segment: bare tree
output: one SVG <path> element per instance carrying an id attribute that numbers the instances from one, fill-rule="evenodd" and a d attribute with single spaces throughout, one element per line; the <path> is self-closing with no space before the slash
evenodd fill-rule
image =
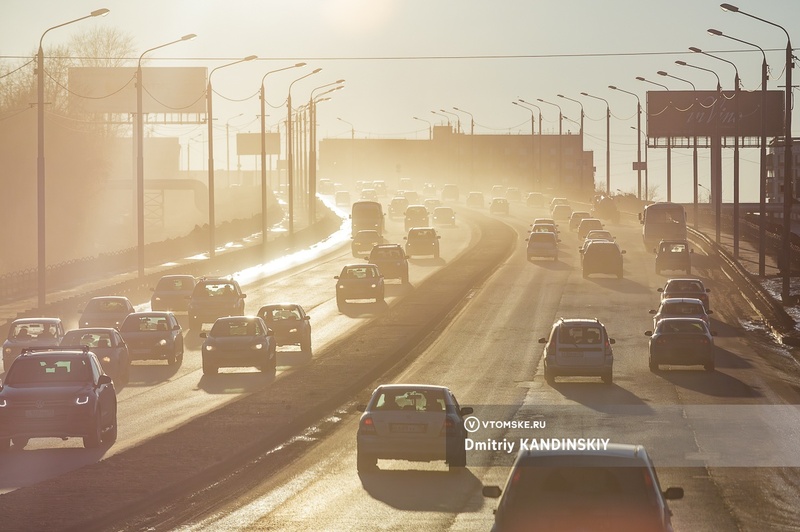
<path id="1" fill-rule="evenodd" d="M 73 66 L 89 66 L 112 67 L 124 66 L 132 61 L 131 57 L 135 54 L 135 49 L 133 37 L 120 31 L 116 28 L 103 26 L 92 29 L 77 35 L 70 40 L 69 48 L 73 61 Z"/>

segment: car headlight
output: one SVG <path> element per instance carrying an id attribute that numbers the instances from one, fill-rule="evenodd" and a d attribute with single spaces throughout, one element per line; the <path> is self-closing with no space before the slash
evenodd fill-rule
<path id="1" fill-rule="evenodd" d="M 345 287 L 345 286 L 341 284 L 339 285 L 338 286 L 339 289 L 344 289 Z"/>
<path id="2" fill-rule="evenodd" d="M 103 363 L 107 364 L 111 362 L 111 358 L 109 356 L 105 356 L 101 359 Z"/>
<path id="3" fill-rule="evenodd" d="M 81 395 L 76 398 L 76 404 L 79 405 L 83 405 L 88 404 L 89 400 L 89 396 L 87 395 Z"/>
<path id="4" fill-rule="evenodd" d="M 161 339 L 158 343 L 159 346 L 163 346 L 162 347 L 167 345 L 167 341 L 165 339 Z"/>
<path id="5" fill-rule="evenodd" d="M 160 297 L 156 297 L 155 296 L 154 301 L 161 301 L 161 298 Z"/>
<path id="6" fill-rule="evenodd" d="M 252 346 L 251 349 L 256 350 L 260 350 L 263 348 L 263 344 L 259 343 Z"/>
<path id="7" fill-rule="evenodd" d="M 10 355 L 12 351 L 10 347 L 6 347 L 4 350 L 4 354 Z"/>
<path id="8" fill-rule="evenodd" d="M 289 333 L 294 334 L 292 333 L 297 333 L 298 331 L 297 327 L 289 330 Z"/>
<path id="9" fill-rule="evenodd" d="M 210 345 L 206 345 L 208 346 L 203 346 L 203 349 L 206 351 L 213 351 L 214 349 L 214 347 Z"/>
<path id="10" fill-rule="evenodd" d="M 8 406 L 8 402 L 7 399 L 3 399 L 0 399 L 0 408 L 4 408 Z"/>
<path id="11" fill-rule="evenodd" d="M 377 284 L 373 283 L 372 285 L 371 283 L 371 288 L 376 288 L 377 286 Z"/>

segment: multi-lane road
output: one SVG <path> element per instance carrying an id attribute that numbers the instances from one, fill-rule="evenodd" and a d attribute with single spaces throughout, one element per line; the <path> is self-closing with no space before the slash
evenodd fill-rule
<path id="1" fill-rule="evenodd" d="M 384 378 L 388 381 L 449 385 L 463 406 L 473 406 L 477 417 L 485 421 L 533 419 L 546 421 L 546 428 L 532 434 L 513 429 L 481 429 L 471 436 L 476 440 L 517 441 L 521 436 L 607 438 L 617 442 L 645 444 L 655 461 L 663 487 L 683 486 L 686 496 L 672 503 L 675 530 L 794 530 L 800 520 L 800 480 L 793 446 L 800 431 L 798 367 L 791 355 L 771 340 L 753 310 L 712 258 L 696 248 L 693 271 L 711 287 L 712 327 L 717 333 L 716 371 L 710 374 L 699 367 L 667 369 L 655 374 L 648 369 L 646 336 L 665 276 L 654 274 L 654 256 L 644 250 L 639 225 L 632 219 L 608 226 L 626 252 L 624 279 L 600 275 L 582 279 L 577 237 L 562 224 L 560 261 L 526 261 L 524 239 L 529 222 L 546 211 L 512 203 L 511 215 L 497 217 L 519 234 L 515 251 L 484 284 L 474 290 L 443 332 L 409 365 Z M 225 496 L 212 489 L 193 495 L 192 510 L 181 515 L 182 501 L 140 522 L 153 529 L 232 530 L 489 530 L 496 501 L 482 498 L 481 486 L 504 483 L 514 454 L 501 451 L 469 451 L 467 470 L 451 474 L 443 463 L 379 462 L 381 471 L 359 476 L 355 466 L 356 403 L 367 400 L 370 390 L 366 391 L 303 437 L 303 445 L 273 451 L 268 475 L 259 467 L 224 481 Z M 197 334 L 187 331 L 187 354 L 179 370 L 144 362 L 134 364 L 131 383 L 120 392 L 120 438 L 108 453 L 117 453 L 248 392 L 268 387 L 272 380 L 255 372 L 227 370 L 216 378 L 202 377 Z M 297 301 L 312 315 L 315 353 L 385 308 L 378 306 L 342 315 L 335 307 L 333 277 L 351 258 L 346 249 L 315 261 L 298 270 L 248 286 L 247 312 L 272 301 Z M 599 317 L 615 340 L 614 384 L 608 386 L 595 379 L 561 379 L 552 387 L 543 382 L 541 337 L 546 336 L 554 320 L 561 317 Z M 102 459 L 100 452 L 64 453 L 64 448 L 80 446 L 75 441 L 33 440 L 25 452 L 0 455 L 0 487 L 6 491 Z M 440 266 L 451 261 L 474 240 L 473 225 L 460 216 L 459 227 L 442 229 L 442 261 L 412 259 L 411 282 L 413 286 Z M 279 371 L 290 372 L 308 362 L 296 353 L 279 354 Z M 389 241 L 401 240 L 403 221 L 389 221 Z M 407 289 L 389 284 L 389 305 Z M 477 222 L 487 212 L 473 211 Z"/>

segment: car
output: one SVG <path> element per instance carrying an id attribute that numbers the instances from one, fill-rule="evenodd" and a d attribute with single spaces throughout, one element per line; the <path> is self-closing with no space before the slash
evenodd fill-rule
<path id="1" fill-rule="evenodd" d="M 378 470 L 378 459 L 394 459 L 425 462 L 442 460 L 446 461 L 451 471 L 457 471 L 465 467 L 467 459 L 465 442 L 467 435 L 463 417 L 473 413 L 472 407 L 461 407 L 450 389 L 444 386 L 420 384 L 384 384 L 375 389 L 368 403 L 357 407 L 362 413 L 357 434 L 357 469 L 359 473 L 367 473 Z"/>
<path id="2" fill-rule="evenodd" d="M 607 196 L 601 196 L 594 204 L 591 212 L 593 217 L 617 223 L 619 222 L 620 214 L 614 198 Z"/>
<path id="3" fill-rule="evenodd" d="M 152 311 L 184 311 L 188 310 L 188 299 L 191 295 L 197 280 L 193 275 L 187 275 L 177 274 L 175 275 L 166 275 L 161 277 L 155 287 L 151 289 L 152 293 L 150 302 Z"/>
<path id="4" fill-rule="evenodd" d="M 413 227 L 426 227 L 430 225 L 430 219 L 428 210 L 422 205 L 410 205 L 405 212 L 404 227 L 406 232 Z"/>
<path id="5" fill-rule="evenodd" d="M 468 207 L 479 208 L 483 208 L 485 204 L 484 193 L 477 191 L 472 191 L 468 193 L 466 200 L 466 204 Z"/>
<path id="6" fill-rule="evenodd" d="M 595 239 L 602 240 L 615 241 L 617 237 L 614 237 L 610 231 L 603 229 L 597 230 L 591 230 L 586 234 L 585 239 Z"/>
<path id="7" fill-rule="evenodd" d="M 413 188 L 413 183 L 411 178 L 407 177 L 401 177 L 398 183 L 399 184 L 399 188 L 405 190 L 412 190 Z"/>
<path id="8" fill-rule="evenodd" d="M 701 319 L 710 330 L 710 314 L 714 314 L 712 310 L 706 310 L 702 301 L 696 298 L 668 298 L 662 300 L 658 309 L 652 309 L 648 312 L 653 316 L 653 329 L 656 329 L 660 320 L 669 317 L 696 318 Z"/>
<path id="9" fill-rule="evenodd" d="M 505 198 L 509 201 L 521 201 L 521 191 L 516 187 L 509 187 L 505 193 Z"/>
<path id="10" fill-rule="evenodd" d="M 592 240 L 587 246 L 582 254 L 582 272 L 583 278 L 588 278 L 589 275 L 600 273 L 605 274 L 615 275 L 619 278 L 623 278 L 624 273 L 623 268 L 623 256 L 626 250 L 621 250 L 616 242 L 602 241 L 598 241 Z"/>
<path id="11" fill-rule="evenodd" d="M 353 237 L 351 244 L 351 250 L 353 257 L 359 257 L 368 256 L 374 246 L 383 243 L 384 240 L 380 233 L 376 230 L 359 230 Z"/>
<path id="12" fill-rule="evenodd" d="M 529 192 L 526 196 L 526 206 L 531 207 L 536 207 L 543 206 L 545 201 L 543 194 L 539 192 Z"/>
<path id="13" fill-rule="evenodd" d="M 129 382 L 131 362 L 127 345 L 118 330 L 114 328 L 85 328 L 81 329 L 73 329 L 66 332 L 59 345 L 63 348 L 74 346 L 86 347 L 95 354 L 100 362 L 104 372 L 111 376 L 116 385 L 125 385 Z"/>
<path id="14" fill-rule="evenodd" d="M 201 332 L 200 337 L 205 339 L 202 345 L 202 370 L 204 375 L 213 375 L 218 373 L 219 368 L 242 367 L 256 367 L 259 371 L 275 375 L 277 366 L 276 345 L 272 329 L 268 328 L 262 318 L 255 316 L 229 316 L 218 318 L 213 324 L 209 332 Z"/>
<path id="15" fill-rule="evenodd" d="M 421 203 L 419 193 L 413 190 L 405 189 L 403 195 L 408 201 L 409 205 L 416 205 Z"/>
<path id="16" fill-rule="evenodd" d="M 388 206 L 388 213 L 390 218 L 397 218 L 403 216 L 405 212 L 409 205 L 408 200 L 403 196 L 394 196 Z"/>
<path id="17" fill-rule="evenodd" d="M 127 316 L 119 329 L 122 337 L 128 347 L 128 352 L 131 360 L 166 360 L 170 366 L 179 366 L 182 362 L 184 354 L 184 340 L 181 327 L 173 312 L 159 311 L 157 312 L 136 312 Z"/>
<path id="18" fill-rule="evenodd" d="M 560 318 L 553 324 L 549 337 L 538 339 L 539 343 L 544 344 L 544 376 L 547 383 L 553 385 L 557 376 L 599 376 L 605 384 L 611 384 L 613 380 L 613 351 L 611 347 L 616 341 L 609 337 L 605 327 L 597 318 Z"/>
<path id="19" fill-rule="evenodd" d="M 530 233 L 553 233 L 557 235 L 558 231 L 555 225 L 550 223 L 535 223 L 531 228 Z"/>
<path id="20" fill-rule="evenodd" d="M 599 230 L 603 229 L 603 224 L 599 219 L 595 218 L 586 218 L 581 220 L 577 228 L 578 238 L 581 239 L 585 238 L 589 231 L 595 230 Z"/>
<path id="21" fill-rule="evenodd" d="M 678 365 L 702 365 L 706 371 L 715 371 L 715 350 L 713 337 L 717 333 L 710 331 L 704 320 L 697 318 L 677 318 L 671 317 L 661 319 L 653 331 L 646 331 L 645 336 L 650 336 L 649 347 L 649 367 L 651 371 L 658 371 L 661 364 Z"/>
<path id="22" fill-rule="evenodd" d="M 429 198 L 424 201 L 424 205 L 430 214 L 438 207 L 442 206 L 442 201 L 437 198 Z"/>
<path id="23" fill-rule="evenodd" d="M 492 214 L 509 214 L 509 201 L 505 198 L 500 198 L 496 197 L 492 199 L 489 208 L 489 212 Z"/>
<path id="24" fill-rule="evenodd" d="M 549 209 L 552 212 L 555 206 L 558 205 L 565 205 L 569 206 L 570 204 L 567 198 L 563 197 L 553 197 L 550 203 Z"/>
<path id="25" fill-rule="evenodd" d="M 590 218 L 590 213 L 586 211 L 573 211 L 569 219 L 569 231 L 577 231 L 578 227 L 580 223 L 584 218 Z"/>
<path id="26" fill-rule="evenodd" d="M 305 313 L 302 305 L 291 303 L 265 305 L 261 307 L 257 314 L 273 332 L 275 342 L 278 347 L 289 345 L 299 345 L 301 351 L 312 356 L 310 316 Z"/>
<path id="27" fill-rule="evenodd" d="M 445 184 L 442 189 L 441 198 L 443 202 L 454 201 L 458 201 L 460 197 L 459 187 L 454 184 Z"/>
<path id="28" fill-rule="evenodd" d="M 544 217 L 539 217 L 541 218 L 536 218 L 531 225 L 532 228 L 535 224 L 542 223 L 549 224 L 553 224 L 557 229 L 558 225 L 557 223 L 551 216 L 550 218 Z"/>
<path id="29" fill-rule="evenodd" d="M 434 259 L 440 258 L 440 247 L 439 240 L 441 236 L 437 234 L 433 227 L 416 227 L 409 230 L 407 236 L 403 238 L 406 240 L 405 249 L 407 257 L 432 255 Z"/>
<path id="30" fill-rule="evenodd" d="M 505 198 L 506 191 L 506 187 L 502 185 L 497 184 L 492 186 L 490 197 L 493 199 L 496 198 Z"/>
<path id="31" fill-rule="evenodd" d="M 437 190 L 435 183 L 423 183 L 422 193 L 423 197 L 429 198 L 433 198 L 436 196 Z M 427 199 L 426 201 L 426 207 L 427 205 Z"/>
<path id="32" fill-rule="evenodd" d="M 572 213 L 572 209 L 569 205 L 559 204 L 554 207 L 552 211 L 552 217 L 556 220 L 569 220 Z"/>
<path id="33" fill-rule="evenodd" d="M 434 209 L 432 217 L 432 221 L 434 225 L 455 225 L 455 211 L 450 207 L 438 207 Z"/>
<path id="34" fill-rule="evenodd" d="M 38 318 L 31 318 L 19 318 L 12 321 L 9 327 L 8 336 L 2 345 L 3 369 L 7 372 L 15 358 L 26 348 L 43 347 L 59 345 L 65 333 L 61 318 L 46 317 Z"/>
<path id="35" fill-rule="evenodd" d="M 80 328 L 97 327 L 119 327 L 127 315 L 135 311 L 134 307 L 128 298 L 124 296 L 98 296 L 90 299 L 84 308 L 78 322 Z"/>
<path id="36" fill-rule="evenodd" d="M 350 264 L 343 267 L 340 274 L 333 278 L 337 280 L 336 287 L 336 299 L 339 310 L 343 309 L 347 300 L 358 299 L 374 299 L 376 303 L 383 303 L 385 294 L 384 279 L 377 266 L 373 264 Z"/>
<path id="37" fill-rule="evenodd" d="M 386 196 L 388 189 L 385 181 L 381 180 L 376 180 L 372 182 L 372 186 L 375 190 L 378 195 L 382 197 Z"/>
<path id="38" fill-rule="evenodd" d="M 373 188 L 363 188 L 360 193 L 360 200 L 365 201 L 379 201 L 379 195 L 377 191 Z"/>
<path id="39" fill-rule="evenodd" d="M 554 232 L 531 232 L 527 239 L 527 261 L 535 257 L 540 257 L 551 258 L 556 262 L 558 259 L 558 244 L 560 241 Z"/>
<path id="40" fill-rule="evenodd" d="M 340 190 L 335 193 L 335 203 L 337 207 L 349 207 L 352 202 L 350 192 L 344 190 Z"/>
<path id="41" fill-rule="evenodd" d="M 656 274 L 660 274 L 665 270 L 683 270 L 687 275 L 691 275 L 691 256 L 693 252 L 687 240 L 661 240 L 656 249 L 655 270 Z"/>
<path id="42" fill-rule="evenodd" d="M 11 442 L 20 449 L 25 447 L 31 438 L 82 438 L 84 447 L 88 449 L 96 448 L 103 444 L 109 446 L 116 441 L 118 431 L 117 422 L 117 396 L 113 381 L 104 371 L 96 356 L 86 347 L 79 349 L 55 347 L 26 350 L 13 362 L 0 387 L 0 451 L 8 450 Z"/>
<path id="43" fill-rule="evenodd" d="M 402 246 L 398 244 L 382 244 L 374 247 L 369 255 L 368 262 L 376 265 L 385 279 L 400 279 L 402 284 L 408 284 L 409 280 L 409 267 L 407 257 Z"/>
<path id="44" fill-rule="evenodd" d="M 668 279 L 664 287 L 657 290 L 661 295 L 661 300 L 677 297 L 683 297 L 696 298 L 701 300 L 707 311 L 710 307 L 710 303 L 709 294 L 711 290 L 705 287 L 702 280 L 693 278 L 673 278 Z"/>
<path id="45" fill-rule="evenodd" d="M 580 256 L 582 262 L 583 260 L 583 255 L 591 242 L 598 241 L 611 241 L 603 238 L 589 238 L 587 237 L 582 244 L 578 249 Z"/>
<path id="46" fill-rule="evenodd" d="M 589 450 L 574 450 L 563 448 L 555 450 L 520 449 L 512 467 L 504 489 L 493 485 L 483 486 L 482 495 L 500 500 L 494 514 L 493 532 L 528 530 L 557 531 L 611 530 L 629 532 L 672 532 L 671 511 L 667 501 L 681 499 L 685 495 L 681 487 L 671 487 L 662 491 L 655 467 L 645 448 L 641 445 L 609 443 L 601 448 Z"/>
<path id="47" fill-rule="evenodd" d="M 197 283 L 190 297 L 188 309 L 190 328 L 198 331 L 204 323 L 213 323 L 217 318 L 227 316 L 244 315 L 246 293 L 242 292 L 239 282 L 231 278 L 202 278 Z"/>

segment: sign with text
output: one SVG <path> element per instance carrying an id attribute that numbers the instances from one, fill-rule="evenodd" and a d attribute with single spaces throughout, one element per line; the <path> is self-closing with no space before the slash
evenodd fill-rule
<path id="1" fill-rule="evenodd" d="M 649 138 L 682 137 L 735 137 L 759 137 L 762 133 L 762 91 L 647 91 L 647 134 Z M 765 129 L 767 138 L 784 135 L 784 93 L 780 91 L 766 91 Z"/>

